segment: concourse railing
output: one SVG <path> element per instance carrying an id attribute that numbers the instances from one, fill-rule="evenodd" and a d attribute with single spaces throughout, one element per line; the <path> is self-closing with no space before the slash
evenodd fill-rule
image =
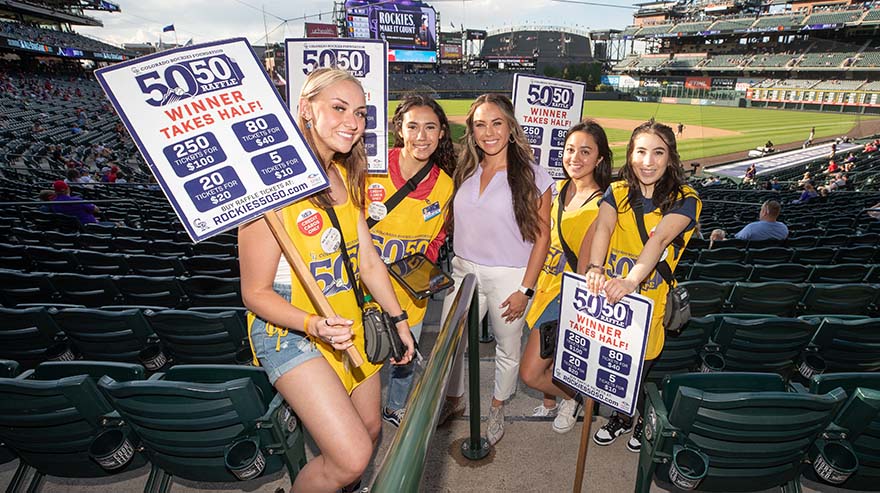
<path id="1" fill-rule="evenodd" d="M 418 492 L 430 443 L 436 428 L 441 404 L 445 398 L 444 393 L 452 367 L 455 363 L 463 332 L 466 325 L 469 333 L 469 393 L 472 401 L 479 398 L 479 355 L 477 338 L 480 327 L 475 275 L 469 273 L 456 288 L 454 301 L 438 336 L 423 376 L 413 390 L 406 406 L 407 411 L 381 466 L 369 491 L 375 493 Z M 479 437 L 479 401 L 476 405 L 471 407 L 470 436 L 462 445 L 462 450 L 468 458 L 481 458 L 489 452 L 486 440 Z"/>

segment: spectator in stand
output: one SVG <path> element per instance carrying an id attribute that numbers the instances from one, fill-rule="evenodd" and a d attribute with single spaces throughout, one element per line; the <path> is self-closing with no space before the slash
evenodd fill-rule
<path id="1" fill-rule="evenodd" d="M 818 193 L 815 188 L 812 184 L 808 182 L 803 185 L 804 189 L 800 197 L 792 202 L 794 204 L 800 204 L 807 203 L 818 196 Z"/>
<path id="2" fill-rule="evenodd" d="M 825 187 L 828 192 L 843 190 L 847 189 L 849 185 L 848 178 L 846 174 L 842 173 L 838 173 L 830 183 Z"/>
<path id="3" fill-rule="evenodd" d="M 54 203 L 52 207 L 52 212 L 74 216 L 77 218 L 81 224 L 99 223 L 94 214 L 99 213 L 99 209 L 96 205 L 89 203 L 65 204 L 60 202 L 79 201 L 83 199 L 78 196 L 70 196 L 70 186 L 64 181 L 58 180 L 54 182 L 53 187 L 55 194 Z"/>
<path id="4" fill-rule="evenodd" d="M 746 171 L 743 180 L 743 184 L 751 184 L 755 182 L 756 174 L 756 164 L 751 164 Z"/>
<path id="5" fill-rule="evenodd" d="M 825 171 L 824 169 L 824 174 L 832 174 L 837 172 L 841 169 L 840 168 L 839 166 L 833 158 L 829 162 L 828 166 Z"/>
<path id="6" fill-rule="evenodd" d="M 803 187 L 807 184 L 814 184 L 813 181 L 811 173 L 808 171 L 806 171 L 803 176 L 802 179 L 798 181 L 797 186 L 799 187 Z"/>
<path id="7" fill-rule="evenodd" d="M 733 236 L 737 239 L 757 241 L 774 239 L 781 240 L 787 238 L 789 232 L 787 226 L 776 220 L 781 212 L 781 205 L 776 200 L 768 200 L 762 204 L 759 215 L 759 220 L 748 224 L 740 231 Z M 726 237 L 725 233 L 721 231 L 721 238 Z M 713 231 L 713 237 L 717 235 Z"/>
<path id="8" fill-rule="evenodd" d="M 118 172 L 116 176 L 116 180 L 113 182 L 117 184 L 127 183 L 127 181 L 123 172 Z"/>
<path id="9" fill-rule="evenodd" d="M 42 202 L 50 202 L 54 200 L 56 196 L 55 192 L 52 190 L 42 190 L 39 194 L 39 200 Z M 52 212 L 50 204 L 40 205 L 39 210 L 43 212 Z"/>
<path id="10" fill-rule="evenodd" d="M 863 153 L 872 153 L 877 151 L 878 149 L 878 145 L 876 140 L 866 144 L 864 148 Z"/>

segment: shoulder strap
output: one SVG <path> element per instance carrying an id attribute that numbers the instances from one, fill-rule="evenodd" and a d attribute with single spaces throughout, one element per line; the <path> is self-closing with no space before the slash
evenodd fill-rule
<path id="1" fill-rule="evenodd" d="M 419 183 L 426 177 L 433 165 L 431 162 L 428 162 L 395 193 L 384 203 L 386 210 L 386 215 L 392 211 L 403 199 L 403 198 L 416 189 Z M 378 221 L 368 217 L 367 222 L 368 228 L 372 228 Z"/>
<path id="2" fill-rule="evenodd" d="M 561 227 L 562 221 L 562 217 L 565 206 L 564 202 L 567 191 L 572 181 L 569 178 L 563 185 L 557 196 L 557 218 L 556 222 L 557 232 L 560 242 L 568 264 L 573 273 L 577 271 L 577 265 L 578 261 L 577 257 L 568 245 L 563 235 Z M 588 198 L 584 202 L 581 206 L 586 205 L 598 195 L 602 193 L 601 190 L 595 192 Z"/>
<path id="3" fill-rule="evenodd" d="M 643 198 L 640 192 L 634 195 L 629 197 L 630 205 L 634 212 L 635 218 L 643 244 L 647 243 L 649 239 L 644 220 L 644 210 L 642 202 Z M 656 269 L 667 283 L 672 287 L 674 279 L 671 268 L 667 262 L 664 260 L 656 264 Z"/>
<path id="4" fill-rule="evenodd" d="M 340 249 L 343 262 L 357 302 L 359 307 L 363 308 L 364 300 L 364 295 L 360 288 L 357 277 L 355 277 L 352 263 L 347 251 L 345 238 L 337 216 L 333 207 L 331 205 L 326 211 L 334 228 L 338 229 L 340 236 Z"/>

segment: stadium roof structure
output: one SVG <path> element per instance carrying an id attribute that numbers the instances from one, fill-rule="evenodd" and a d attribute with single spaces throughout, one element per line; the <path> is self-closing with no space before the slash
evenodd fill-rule
<path id="1" fill-rule="evenodd" d="M 49 22 L 83 26 L 91 26 L 102 27 L 103 23 L 99 20 L 83 14 L 83 10 L 101 10 L 113 12 L 120 11 L 119 7 L 114 3 L 98 0 L 47 0 L 39 2 L 28 2 L 12 0 L 0 0 L 0 17 L 14 18 L 28 22 L 41 23 Z"/>
<path id="2" fill-rule="evenodd" d="M 489 29 L 487 32 L 488 36 L 492 36 L 507 33 L 529 31 L 547 31 L 568 33 L 590 38 L 590 32 L 586 29 L 580 29 L 564 26 L 541 25 L 535 24 L 523 24 L 525 25 L 506 26 L 501 28 Z"/>

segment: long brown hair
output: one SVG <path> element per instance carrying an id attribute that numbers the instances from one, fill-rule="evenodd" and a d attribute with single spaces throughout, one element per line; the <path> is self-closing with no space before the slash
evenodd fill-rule
<path id="1" fill-rule="evenodd" d="M 429 161 L 437 166 L 451 177 L 454 173 L 456 161 L 456 156 L 451 137 L 449 121 L 442 107 L 431 97 L 420 94 L 412 94 L 406 96 L 397 107 L 391 121 L 394 128 L 394 147 L 404 147 L 404 141 L 401 135 L 404 115 L 414 107 L 426 107 L 431 109 L 437 117 L 443 134 L 439 139 L 438 146 L 432 154 Z"/>
<path id="2" fill-rule="evenodd" d="M 535 174 L 532 164 L 534 160 L 533 152 L 520 125 L 516 119 L 513 104 L 506 96 L 498 94 L 483 94 L 472 103 L 466 118 L 466 129 L 463 138 L 464 148 L 453 177 L 457 194 L 462 183 L 475 172 L 484 157 L 484 151 L 477 146 L 473 133 L 474 113 L 482 104 L 493 103 L 503 114 L 513 139 L 507 146 L 507 178 L 512 197 L 512 205 L 516 221 L 523 239 L 531 243 L 537 239 L 540 229 L 540 219 L 538 213 L 540 194 L 535 183 Z"/>
<path id="3" fill-rule="evenodd" d="M 663 176 L 654 186 L 652 197 L 653 204 L 664 214 L 671 209 L 674 204 L 685 197 L 683 187 L 686 181 L 683 168 L 677 148 L 675 134 L 669 126 L 653 121 L 648 121 L 635 128 L 627 146 L 626 162 L 619 172 L 619 179 L 625 180 L 629 188 L 628 204 L 641 195 L 640 183 L 632 167 L 632 154 L 634 150 L 634 141 L 640 134 L 647 133 L 655 135 L 663 141 L 667 148 L 669 161 Z"/>
<path id="4" fill-rule="evenodd" d="M 588 119 L 580 122 L 569 129 L 565 136 L 564 142 L 567 142 L 572 135 L 578 132 L 583 132 L 592 136 L 597 146 L 597 153 L 601 158 L 593 172 L 593 177 L 600 191 L 604 192 L 610 184 L 613 165 L 613 153 L 610 147 L 607 136 L 602 126 L 596 120 Z M 571 178 L 563 165 L 563 172 L 566 178 Z"/>
<path id="5" fill-rule="evenodd" d="M 365 184 L 366 162 L 366 155 L 363 136 L 354 143 L 349 153 L 336 153 L 333 158 L 333 162 L 340 163 L 345 170 L 347 177 L 347 190 L 350 200 L 359 208 L 364 209 L 364 198 L 363 191 Z M 352 81 L 362 88 L 360 81 L 346 71 L 338 68 L 320 68 L 315 70 L 307 77 L 300 94 L 300 100 L 304 99 L 310 102 L 324 90 L 338 82 L 345 81 Z M 298 116 L 298 124 L 309 147 L 315 151 L 315 143 L 316 131 L 305 118 L 301 107 Z M 309 200 L 314 204 L 325 209 L 333 206 L 329 188 L 319 193 L 312 195 Z M 324 169 L 328 170 L 331 163 L 325 163 L 319 154 L 314 153 L 318 161 Z"/>

